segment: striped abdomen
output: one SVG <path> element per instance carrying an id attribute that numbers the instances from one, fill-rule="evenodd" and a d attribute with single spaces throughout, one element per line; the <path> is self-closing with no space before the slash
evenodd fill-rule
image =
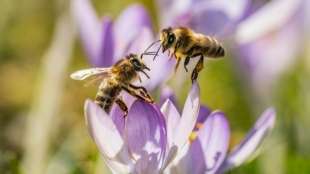
<path id="1" fill-rule="evenodd" d="M 206 36 L 205 39 L 205 41 L 201 43 L 205 46 L 202 46 L 202 51 L 204 55 L 204 56 L 214 58 L 222 57 L 225 56 L 225 51 L 223 47 L 216 39 L 212 37 Z"/>
<path id="2" fill-rule="evenodd" d="M 114 102 L 121 91 L 121 89 L 119 85 L 113 80 L 108 80 L 104 81 L 100 84 L 99 89 L 96 95 L 95 102 L 97 104 L 102 108 L 108 113 L 110 113 L 112 107 Z"/>

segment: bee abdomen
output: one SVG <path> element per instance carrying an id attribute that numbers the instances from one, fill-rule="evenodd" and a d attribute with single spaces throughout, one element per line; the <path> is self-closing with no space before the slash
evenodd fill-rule
<path id="1" fill-rule="evenodd" d="M 207 57 L 216 58 L 225 56 L 225 51 L 223 47 L 216 39 L 209 37 L 208 38 L 210 42 L 210 45 L 206 47 L 205 48 L 205 54 Z"/>
<path id="2" fill-rule="evenodd" d="M 110 113 L 111 108 L 113 104 L 113 99 L 109 96 L 102 96 L 97 94 L 95 99 L 95 103 L 99 105 L 102 109 L 104 109 L 105 112 Z"/>

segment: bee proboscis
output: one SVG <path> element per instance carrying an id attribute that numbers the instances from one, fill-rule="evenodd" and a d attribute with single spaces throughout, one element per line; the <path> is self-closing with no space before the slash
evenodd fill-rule
<path id="1" fill-rule="evenodd" d="M 92 68 L 80 70 L 75 72 L 71 74 L 70 78 L 77 80 L 85 80 L 90 78 L 94 81 L 101 81 L 96 95 L 95 102 L 108 113 L 109 113 L 111 109 L 114 102 L 123 110 L 126 116 L 128 113 L 128 109 L 124 101 L 119 97 L 118 97 L 121 91 L 124 90 L 133 96 L 150 103 L 154 102 L 152 98 L 144 87 L 131 84 L 135 79 L 140 79 L 138 72 L 141 72 L 149 78 L 148 74 L 143 70 L 150 70 L 142 61 L 136 54 L 130 54 L 113 65 L 113 66 L 105 68 Z"/>

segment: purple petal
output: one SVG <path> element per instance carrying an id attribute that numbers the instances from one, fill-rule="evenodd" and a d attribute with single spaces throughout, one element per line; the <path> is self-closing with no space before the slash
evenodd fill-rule
<path id="1" fill-rule="evenodd" d="M 159 106 L 162 106 L 167 99 L 169 99 L 174 105 L 175 106 L 177 107 L 178 106 L 176 97 L 174 92 L 170 87 L 166 86 L 162 88 L 160 98 Z"/>
<path id="2" fill-rule="evenodd" d="M 200 106 L 200 108 L 197 120 L 196 125 L 194 129 L 194 131 L 197 131 L 198 130 L 200 126 L 202 126 L 205 121 L 211 112 L 208 108 L 204 106 Z"/>
<path id="3" fill-rule="evenodd" d="M 132 173 L 141 174 L 158 174 L 158 166 L 157 155 L 155 154 L 148 155 L 147 153 L 144 153 L 140 159 L 136 162 L 134 172 Z"/>
<path id="4" fill-rule="evenodd" d="M 101 43 L 101 37 L 102 30 L 100 22 L 90 1 L 88 0 L 72 0 L 71 3 L 73 16 L 76 23 L 81 36 L 81 37 L 85 50 L 89 57 L 91 62 L 95 65 L 96 62 L 99 58 Z"/>
<path id="5" fill-rule="evenodd" d="M 116 127 L 119 132 L 121 136 L 122 135 L 124 134 L 125 125 L 125 121 L 124 112 L 119 108 L 120 107 L 114 104 L 114 106 L 112 108 L 110 115 L 113 121 L 116 126 Z"/>
<path id="6" fill-rule="evenodd" d="M 175 135 L 175 129 L 176 129 L 180 119 L 180 115 L 178 111 L 172 102 L 168 99 L 166 101 L 161 108 L 161 112 L 162 112 L 165 118 L 167 127 L 167 135 L 168 147 L 171 147 L 172 145 L 173 138 Z"/>
<path id="7" fill-rule="evenodd" d="M 261 144 L 264 139 L 267 135 L 272 129 L 275 123 L 276 115 L 275 110 L 272 108 L 268 108 L 257 121 L 254 126 L 247 135 L 245 139 L 236 147 L 234 149 L 231 154 L 229 154 L 222 167 L 221 167 L 223 171 L 226 171 L 234 167 L 236 167 L 240 165 L 246 161 L 258 148 Z"/>
<path id="8" fill-rule="evenodd" d="M 280 75 L 292 66 L 296 60 L 296 56 L 301 49 L 300 44 L 302 41 L 302 29 L 301 25 L 302 21 L 300 16 L 297 13 L 285 26 L 277 28 L 272 32 L 261 37 L 251 42 L 242 44 L 239 45 L 239 61 L 244 71 L 248 74 L 254 88 L 261 96 L 268 95 L 269 90 Z"/>
<path id="9" fill-rule="evenodd" d="M 86 121 L 90 134 L 97 145 L 101 153 L 109 158 L 113 158 L 120 152 L 122 148 L 124 143 L 115 125 L 111 119 L 98 105 L 94 103 L 90 100 L 86 100 L 85 105 L 85 110 L 84 108 Z"/>
<path id="10" fill-rule="evenodd" d="M 193 4 L 191 9 L 196 9 L 192 14 L 192 20 L 190 24 L 196 31 L 211 35 L 223 36 L 232 32 L 236 25 L 243 16 L 249 7 L 250 1 L 248 0 L 226 1 L 228 0 L 215 0 L 211 1 L 200 1 Z"/>
<path id="11" fill-rule="evenodd" d="M 208 117 L 201 128 L 198 133 L 198 137 L 193 141 L 187 154 L 182 158 L 180 162 L 176 167 L 176 171 L 183 171 L 183 173 L 191 173 L 195 174 L 206 173 L 215 173 L 218 168 L 225 158 L 227 151 L 229 143 L 230 133 L 228 122 L 225 117 L 223 113 L 219 112 L 212 112 Z"/>
<path id="12" fill-rule="evenodd" d="M 107 17 L 103 19 L 103 27 L 102 34 L 101 36 L 102 40 L 100 45 L 99 56 L 96 60 L 93 60 L 96 62 L 94 62 L 96 66 L 101 66 L 106 67 L 111 66 L 114 62 L 113 63 L 114 51 L 114 45 L 113 28 L 113 23 L 111 19 Z"/>
<path id="13" fill-rule="evenodd" d="M 221 164 L 224 160 L 225 159 L 229 144 L 230 136 L 230 131 L 229 124 L 226 118 L 225 117 L 224 113 L 217 111 L 211 113 L 208 117 L 206 121 L 201 129 L 198 133 L 198 138 L 200 141 L 204 154 L 206 169 L 207 173 L 215 173 L 220 166 Z"/>
<path id="14" fill-rule="evenodd" d="M 128 144 L 129 150 L 133 158 L 137 160 L 145 155 L 149 155 L 150 158 L 156 156 L 156 162 L 158 167 L 160 167 L 159 164 L 162 163 L 163 157 L 164 157 L 167 140 L 166 129 L 164 118 L 160 111 L 153 105 L 137 100 L 131 107 L 127 118 L 126 125 L 126 139 Z"/>
<path id="15" fill-rule="evenodd" d="M 300 44 L 302 41 L 302 22 L 303 24 L 302 4 L 300 0 L 293 1 L 287 0 L 282 1 L 272 1 L 268 3 L 255 13 L 249 17 L 243 22 L 241 23 L 236 35 L 236 40 L 239 44 L 239 61 L 244 71 L 248 74 L 254 88 L 261 96 L 267 96 L 270 90 L 266 90 L 271 88 L 279 76 L 293 65 L 296 61 L 296 57 L 301 48 Z M 271 18 L 270 16 L 275 16 Z"/>
<path id="16" fill-rule="evenodd" d="M 124 56 L 125 51 L 128 47 L 131 42 L 139 35 L 143 28 L 150 28 L 151 30 L 151 22 L 150 17 L 147 12 L 142 5 L 136 4 L 130 6 L 121 13 L 123 14 L 120 15 L 115 23 L 115 29 L 114 27 L 117 48 L 116 59 L 115 61 L 119 59 L 120 57 Z"/>
<path id="17" fill-rule="evenodd" d="M 125 120 L 124 113 L 119 107 L 117 104 L 114 104 L 111 111 L 110 115 L 119 132 L 123 137 L 124 134 L 125 124 Z M 135 98 L 129 94 L 125 92 L 121 92 L 120 97 L 121 98 L 122 98 L 128 108 L 131 108 L 132 105 L 136 99 L 137 98 Z"/>
<path id="18" fill-rule="evenodd" d="M 143 59 L 144 63 L 152 70 L 146 72 L 150 76 L 150 80 L 145 76 L 142 73 L 140 76 L 142 80 L 142 84 L 138 85 L 144 86 L 148 89 L 151 90 L 158 86 L 158 85 L 163 83 L 163 82 L 169 78 L 169 75 L 173 69 L 172 70 L 173 62 L 174 61 L 169 61 L 168 57 L 162 54 L 160 54 L 156 59 L 154 62 L 152 56 L 144 56 Z M 148 46 L 153 42 L 154 42 L 154 38 L 152 33 L 150 29 L 146 28 L 144 28 L 135 39 L 132 43 L 130 49 L 129 47 L 129 52 L 136 53 L 143 53 Z"/>
<path id="19" fill-rule="evenodd" d="M 188 141 L 189 137 L 191 133 L 194 128 L 198 116 L 200 105 L 200 100 L 199 95 L 200 97 L 200 91 L 198 83 L 194 83 L 190 91 L 185 103 L 182 114 L 181 118 L 178 125 L 175 129 L 175 131 L 174 144 L 178 147 L 179 151 Z"/>

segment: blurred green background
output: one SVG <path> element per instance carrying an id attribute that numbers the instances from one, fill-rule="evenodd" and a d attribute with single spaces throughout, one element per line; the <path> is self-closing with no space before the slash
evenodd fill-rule
<path id="1" fill-rule="evenodd" d="M 69 1 L 55 0 L 0 0 L 0 7 L 0 128 L 0 174 L 37 173 L 72 173 L 76 174 L 97 173 L 110 173 L 100 159 L 97 148 L 89 136 L 84 122 L 83 107 L 85 99 L 95 95 L 96 88 L 84 88 L 81 84 L 69 79 L 69 74 L 75 70 L 89 65 L 69 16 Z M 310 137 L 308 133 L 310 129 L 310 109 L 309 52 L 305 51 L 295 58 L 297 63 L 283 74 L 272 93 L 271 100 L 263 101 L 251 93 L 251 89 L 242 79 L 232 57 L 211 63 L 201 74 L 200 78 L 202 102 L 213 109 L 221 109 L 226 113 L 231 125 L 232 135 L 232 144 L 238 143 L 260 114 L 269 105 L 273 105 L 277 112 L 277 118 L 276 127 L 265 146 L 262 154 L 250 163 L 232 171 L 231 173 L 268 173 L 310 173 Z M 107 14 L 115 18 L 127 5 L 138 1 L 146 6 L 153 18 L 153 21 L 157 21 L 155 2 L 146 0 L 141 1 L 125 0 L 97 0 L 93 2 L 100 16 Z M 185 99 L 190 83 L 178 96 L 181 104 Z M 55 45 L 54 40 L 63 39 L 63 45 Z M 64 32 L 65 38 L 58 38 L 54 36 L 58 33 Z M 62 26 L 68 29 L 69 35 L 57 26 Z M 63 53 L 62 55 L 54 54 L 55 50 Z M 159 22 L 154 22 L 156 28 Z M 33 164 L 33 160 L 39 162 Z"/>

